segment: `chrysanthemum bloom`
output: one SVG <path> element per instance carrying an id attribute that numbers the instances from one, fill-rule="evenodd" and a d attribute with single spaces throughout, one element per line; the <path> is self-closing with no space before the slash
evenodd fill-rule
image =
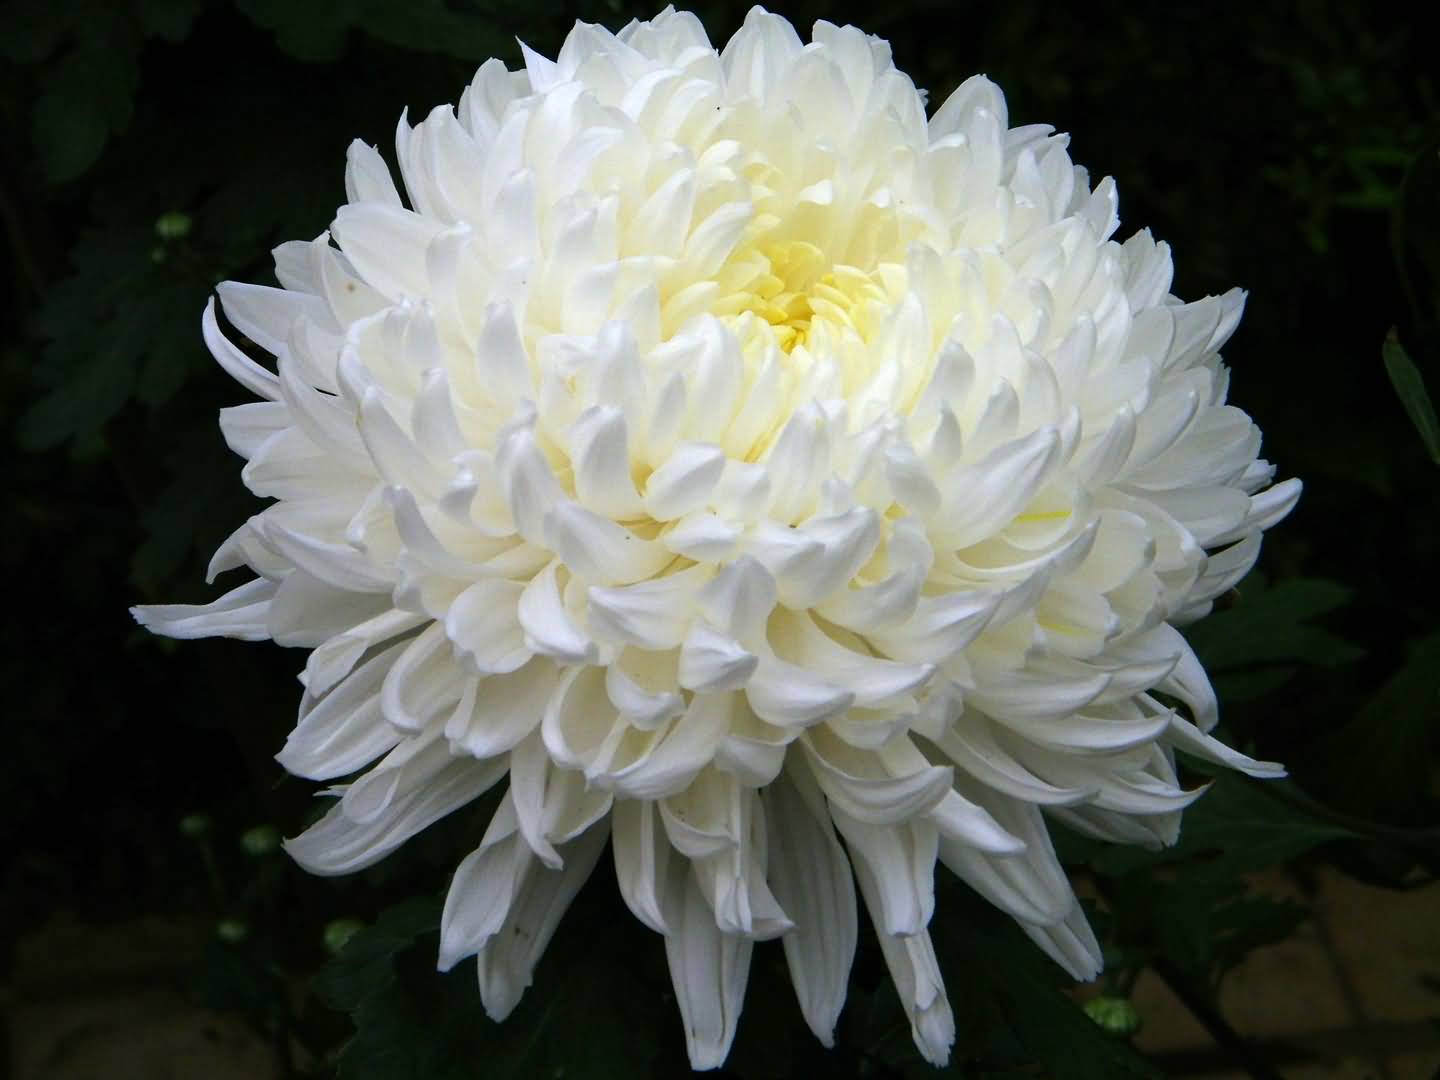
<path id="1" fill-rule="evenodd" d="M 1291 509 L 1299 482 L 1273 486 L 1255 425 L 1227 400 L 1219 349 L 1241 318 L 1242 292 L 1185 304 L 1170 295 L 1170 251 L 1144 231 L 1119 244 L 1115 184 L 1092 185 L 1049 126 L 1009 128 L 1003 95 L 983 77 L 970 78 L 927 121 L 923 98 L 878 38 L 820 22 L 807 46 L 785 20 L 756 9 L 718 54 L 693 15 L 669 11 L 619 33 L 577 25 L 554 62 L 526 50 L 521 72 L 488 61 L 459 102 L 397 132 L 403 199 L 375 149 L 351 146 L 343 205 L 327 235 L 276 249 L 279 289 L 228 282 L 218 289 L 228 322 L 277 360 L 273 374 L 230 343 L 207 308 L 203 334 L 220 365 L 263 401 L 224 410 L 220 423 L 254 494 L 275 500 L 223 544 L 211 574 L 246 566 L 259 576 L 208 605 L 138 608 L 140 622 L 170 637 L 229 636 L 310 648 L 298 723 L 278 760 L 300 777 L 346 780 L 325 818 L 287 844 L 299 864 L 321 875 L 354 872 L 494 786 L 509 785 L 485 834 L 456 870 L 442 917 L 440 967 L 476 956 L 484 1008 L 498 1020 L 512 1011 L 561 915 L 609 843 L 620 891 L 635 916 L 663 936 L 694 1066 L 719 1066 L 736 1031 L 754 941 L 781 936 L 803 1015 L 829 1045 L 857 939 L 857 883 L 923 1055 L 945 1062 L 955 1030 L 929 935 L 936 859 L 1007 913 L 1074 977 L 1094 976 L 1100 953 L 1049 841 L 1046 818 L 1117 843 L 1170 844 L 1196 791 L 1176 782 L 1176 750 L 1264 777 L 1281 773 L 1211 739 L 1217 703 L 1177 625 L 1201 615 L 1253 565 L 1264 530 Z"/>

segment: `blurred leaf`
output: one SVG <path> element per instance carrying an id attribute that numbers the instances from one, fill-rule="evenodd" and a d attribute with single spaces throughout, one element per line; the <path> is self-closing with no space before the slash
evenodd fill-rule
<path id="1" fill-rule="evenodd" d="M 179 42 L 188 34 L 195 19 L 199 13 L 203 0 L 134 0 L 134 11 L 145 32 L 172 42 Z"/>
<path id="2" fill-rule="evenodd" d="M 401 6 L 385 0 L 336 0 L 320 8 L 295 4 L 286 0 L 239 0 L 240 10 L 256 24 L 274 32 L 280 48 L 301 60 L 332 61 L 344 51 L 347 36 L 355 30 L 394 46 L 476 62 L 513 48 L 507 35 L 500 32 L 492 11 L 457 11 L 442 0 L 414 0 Z M 512 28 L 520 13 L 517 9 L 509 20 Z"/>
<path id="3" fill-rule="evenodd" d="M 66 21 L 55 17 L 54 5 L 47 0 L 13 0 L 6 6 L 4 32 L 0 37 L 0 57 L 21 64 L 33 64 L 43 60 L 52 53 L 69 27 Z"/>
<path id="4" fill-rule="evenodd" d="M 1214 972 L 1212 977 L 1219 977 L 1241 963 L 1255 949 L 1284 941 L 1310 917 L 1310 912 L 1301 904 L 1288 900 L 1279 900 L 1263 895 L 1247 895 L 1234 900 L 1216 912 L 1214 923 L 1217 932 L 1212 944 Z"/>
<path id="5" fill-rule="evenodd" d="M 82 0 L 60 5 L 26 0 L 7 5 L 4 34 L 0 36 L 0 55 L 25 66 L 46 63 L 31 112 L 31 134 L 44 175 L 52 183 L 65 183 L 83 174 L 97 161 L 110 139 L 128 127 L 140 78 L 139 55 L 145 39 L 157 36 L 176 43 L 186 36 L 204 0 L 139 0 L 130 6 Z"/>
<path id="6" fill-rule="evenodd" d="M 1245 875 L 1279 866 L 1329 841 L 1356 838 L 1357 834 L 1318 817 L 1297 803 L 1270 793 L 1265 784 L 1229 773 L 1219 776 L 1205 795 L 1185 813 L 1179 840 L 1173 847 L 1157 851 L 1102 845 L 1065 836 L 1059 846 L 1067 861 L 1085 859 L 1107 882 L 1102 891 L 1115 916 L 1116 938 L 1130 966 L 1142 966 L 1160 957 L 1195 979 L 1213 983 L 1255 948 L 1283 939 L 1308 914 L 1301 905 L 1257 895 Z"/>
<path id="7" fill-rule="evenodd" d="M 958 1076 L 974 1075 L 965 1067 L 978 1064 L 986 1077 L 1005 1067 L 1039 1063 L 1045 1075 L 1062 1076 L 1070 1080 L 1113 1080 L 1125 1076 L 1154 1077 L 1159 1075 L 1124 1043 L 1095 1024 L 1078 1003 L 1060 991 L 1059 984 L 1069 982 L 1057 966 L 1022 935 L 1014 923 L 962 886 L 947 888 L 943 901 L 944 918 L 937 918 L 931 928 L 943 970 L 951 974 L 951 999 L 957 1020 L 956 1058 L 947 1073 Z M 888 986 L 881 992 L 891 999 L 895 994 Z"/>
<path id="8" fill-rule="evenodd" d="M 1260 574 L 1253 574 L 1241 585 L 1239 602 L 1232 608 L 1218 611 L 1186 630 L 1189 640 L 1208 671 L 1212 673 L 1288 661 L 1325 665 L 1338 665 L 1354 662 L 1364 651 L 1311 621 L 1345 605 L 1354 591 L 1333 581 L 1313 578 L 1292 578 L 1270 586 Z"/>
<path id="9" fill-rule="evenodd" d="M 32 135 L 48 180 L 57 183 L 72 180 L 96 161 L 110 136 L 123 130 L 129 122 L 138 75 L 134 60 L 139 40 L 118 20 L 102 27 L 99 33 L 73 48 L 46 73 L 45 89 L 37 101 L 32 116 Z"/>
<path id="10" fill-rule="evenodd" d="M 679 1023 L 659 1002 L 638 1010 L 633 1005 L 644 993 L 634 978 L 635 963 L 628 946 L 641 936 L 652 949 L 659 943 L 630 924 L 617 933 L 575 923 L 595 922 L 598 904 L 578 908 L 547 951 L 534 987 L 511 1018 L 501 1025 L 485 1017 L 471 961 L 444 975 L 434 971 L 434 961 L 440 906 L 434 899 L 416 898 L 385 911 L 372 926 L 356 933 L 314 981 L 315 992 L 330 1007 L 350 1012 L 355 1032 L 338 1059 L 340 1080 L 471 1080 L 478 1062 L 484 1062 L 486 1080 L 524 1080 L 545 1075 L 587 1080 L 634 1077 L 655 1052 L 660 1040 L 653 1030 L 660 1018 Z"/>
<path id="11" fill-rule="evenodd" d="M 1233 774 L 1220 775 L 1207 793 L 1186 815 L 1179 844 L 1173 849 L 1178 857 L 1218 851 L 1221 859 L 1209 866 L 1210 872 L 1242 873 L 1277 866 L 1329 840 L 1355 838 L 1356 833 L 1313 816 L 1303 809 L 1268 792 L 1265 783 Z"/>
<path id="12" fill-rule="evenodd" d="M 1440 464 L 1440 423 L 1422 375 L 1401 344 L 1394 338 L 1393 334 L 1382 348 L 1384 364 L 1391 383 L 1413 425 L 1419 434 L 1428 454 L 1435 463 Z"/>
<path id="13" fill-rule="evenodd" d="M 1391 243 L 1393 258 L 1414 317 L 1426 340 L 1434 343 L 1440 330 L 1440 124 L 1432 123 L 1429 139 L 1415 153 L 1404 175 L 1399 198 L 1391 219 Z"/>
<path id="14" fill-rule="evenodd" d="M 1440 730 L 1440 634 L 1431 634 L 1409 643 L 1402 666 L 1354 718 L 1327 737 L 1312 753 L 1329 762 L 1326 789 L 1335 793 L 1348 809 L 1371 816 L 1418 823 L 1425 819 L 1425 806 L 1431 802 L 1431 763 L 1436 732 Z"/>
<path id="15" fill-rule="evenodd" d="M 271 1030 L 287 1009 L 284 984 L 256 946 L 241 937 L 232 943 L 225 940 L 223 931 L 207 945 L 195 979 L 195 992 L 206 1007 L 221 1011 L 232 1010 L 246 1016 L 262 1030 Z"/>
<path id="16" fill-rule="evenodd" d="M 253 510 L 253 499 L 234 475 L 235 458 L 208 423 L 175 433 L 163 463 L 170 479 L 149 502 L 139 517 L 146 537 L 133 554 L 130 565 L 131 578 L 145 594 L 157 595 L 190 555 L 196 555 L 197 569 L 202 567 L 226 535 Z"/>
<path id="17" fill-rule="evenodd" d="M 1208 791 L 1185 813 L 1179 841 L 1172 847 L 1152 852 L 1132 847 L 1100 846 L 1090 849 L 1090 861 L 1095 870 L 1113 877 L 1162 865 L 1191 861 L 1190 872 L 1220 878 L 1276 866 L 1330 840 L 1354 838 L 1355 832 L 1320 819 L 1301 807 L 1268 793 L 1265 783 L 1226 772 L 1215 778 Z"/>
<path id="18" fill-rule="evenodd" d="M 202 308 L 209 285 L 178 268 L 156 264 L 150 259 L 153 237 L 150 230 L 136 227 L 94 231 L 83 236 L 74 249 L 72 273 L 50 288 L 30 327 L 46 343 L 31 376 L 46 392 L 21 419 L 19 431 L 22 446 L 33 451 L 98 437 L 102 428 L 134 394 L 149 407 L 165 403 L 191 370 L 207 362 L 196 330 L 197 314 Z"/>
<path id="19" fill-rule="evenodd" d="M 416 897 L 388 909 L 377 918 L 374 924 L 356 932 L 334 958 L 315 978 L 313 989 L 328 1006 L 341 1011 L 352 1011 L 360 1007 L 366 999 L 383 991 L 395 981 L 394 959 L 398 954 L 413 944 L 420 935 L 439 928 L 440 903 L 431 897 Z"/>

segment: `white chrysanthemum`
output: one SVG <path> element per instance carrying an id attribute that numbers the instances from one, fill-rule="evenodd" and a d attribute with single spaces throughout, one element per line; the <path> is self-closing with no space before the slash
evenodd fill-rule
<path id="1" fill-rule="evenodd" d="M 226 282 L 218 290 L 229 322 L 278 361 L 272 374 L 230 344 L 207 308 L 204 335 L 221 366 L 264 401 L 224 410 L 220 423 L 254 494 L 276 500 L 224 543 L 211 571 L 247 566 L 260 576 L 209 605 L 138 608 L 140 622 L 171 637 L 222 635 L 311 648 L 298 724 L 278 760 L 294 774 L 325 781 L 367 769 L 288 851 L 312 872 L 341 875 L 375 862 L 433 821 L 509 780 L 488 832 L 456 871 L 443 915 L 440 966 L 478 955 L 480 995 L 497 1020 L 513 1009 L 559 919 L 610 840 L 620 890 L 636 917 L 663 935 L 694 1066 L 718 1066 L 736 1033 L 753 941 L 781 935 L 804 1018 L 830 1044 L 857 936 L 856 880 L 923 1054 L 943 1063 L 955 1030 L 928 933 L 936 858 L 1005 912 L 1076 978 L 1095 975 L 1100 953 L 1048 839 L 1045 817 L 1119 843 L 1169 844 L 1193 792 L 1176 783 L 1176 749 L 1262 777 L 1281 773 L 1209 738 L 1217 707 L 1204 673 L 1174 625 L 1201 615 L 1253 565 L 1263 530 L 1291 509 L 1299 482 L 1275 485 L 1248 415 L 1225 403 L 1229 377 L 1216 352 L 1240 320 L 1242 292 L 1185 304 L 1170 295 L 1170 251 L 1143 231 L 1119 245 L 1114 183 L 1091 184 L 1049 126 L 1009 127 L 1002 93 L 972 77 L 927 121 L 922 97 L 879 39 L 821 22 L 807 46 L 785 20 L 756 9 L 719 54 L 693 15 L 670 11 L 619 33 L 577 25 L 554 62 L 526 50 L 523 72 L 487 62 L 459 102 L 397 132 L 408 210 L 376 150 L 351 146 L 344 205 L 327 235 L 276 249 L 280 289 Z"/>

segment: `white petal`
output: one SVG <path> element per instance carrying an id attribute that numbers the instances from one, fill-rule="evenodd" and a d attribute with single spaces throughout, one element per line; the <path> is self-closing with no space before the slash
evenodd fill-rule
<path id="1" fill-rule="evenodd" d="M 560 848 L 563 865 L 559 870 L 535 866 L 525 878 L 498 933 L 478 953 L 477 964 L 480 993 L 487 1015 L 497 1022 L 509 1016 L 532 981 L 534 969 L 566 910 L 590 875 L 603 850 L 609 831 L 608 820 L 598 823 L 581 836 Z"/>
<path id="2" fill-rule="evenodd" d="M 988 811 L 953 790 L 945 795 L 939 803 L 926 814 L 927 820 L 937 827 L 940 835 L 989 854 L 1008 855 L 1018 854 L 1026 848 L 1024 842 L 1004 829 Z"/>
<path id="3" fill-rule="evenodd" d="M 426 295 L 428 287 L 425 258 L 426 249 L 444 227 L 444 223 L 386 203 L 371 202 L 340 207 L 330 230 L 340 247 L 366 282 L 392 300 Z"/>
<path id="4" fill-rule="evenodd" d="M 469 759 L 449 759 L 439 768 L 418 777 L 407 779 L 403 790 L 397 792 L 379 813 L 362 822 L 351 819 L 342 801 L 331 808 L 319 822 L 285 844 L 286 852 L 307 871 L 322 876 L 345 875 L 374 864 L 421 830 L 479 796 L 505 775 L 506 763 L 503 758 L 481 764 Z"/>
<path id="5" fill-rule="evenodd" d="M 1086 801 L 1095 793 L 1091 787 L 1072 788 L 1056 787 L 1033 774 L 996 741 L 992 720 L 977 712 L 968 712 L 934 742 L 960 769 L 997 792 L 1015 799 L 1040 805 L 1070 805 Z"/>
<path id="6" fill-rule="evenodd" d="M 781 727 L 808 727 L 845 711 L 854 703 L 854 694 L 804 669 L 771 657 L 761 657 L 745 688 L 746 697 L 758 716 Z"/>
<path id="7" fill-rule="evenodd" d="M 700 609 L 713 626 L 729 633 L 743 644 L 764 636 L 765 624 L 776 603 L 777 595 L 774 579 L 757 560 L 749 557 L 742 557 L 727 565 L 701 592 L 699 598 Z"/>
<path id="8" fill-rule="evenodd" d="M 854 750 L 823 729 L 815 729 L 802 736 L 805 759 L 817 781 L 835 807 L 856 820 L 867 825 L 891 825 L 911 820 L 935 807 L 950 789 L 953 769 L 929 765 L 907 740 L 900 740 L 880 752 L 862 752 Z"/>
<path id="9" fill-rule="evenodd" d="M 357 139 L 352 142 L 347 151 L 347 165 L 345 177 L 346 194 L 349 202 L 380 202 L 399 207 L 400 198 L 386 164 L 377 149 Z"/>
<path id="10" fill-rule="evenodd" d="M 486 580 L 475 583 L 459 595 L 451 605 L 444 621 L 446 634 L 454 646 L 456 655 L 477 673 L 502 674 L 514 671 L 529 661 L 534 653 L 527 647 L 517 608 L 525 587 L 516 581 Z"/>
<path id="11" fill-rule="evenodd" d="M 698 592 L 714 573 L 709 567 L 697 566 L 680 572 L 622 587 L 592 587 L 586 592 L 589 602 L 588 625 L 598 636 L 656 651 L 676 648 L 685 638 Z"/>
<path id="12" fill-rule="evenodd" d="M 963 467 L 944 480 L 944 504 L 931 523 L 936 535 L 944 538 L 945 545 L 959 550 L 995 534 L 1023 510 L 1059 461 L 1060 439 L 1054 428 L 1044 428 L 1025 438 L 1005 444 L 976 464 Z"/>
<path id="13" fill-rule="evenodd" d="M 856 863 L 856 877 L 873 921 L 895 987 L 911 1023 L 913 1039 L 927 1061 L 936 1066 L 946 1065 L 955 1035 L 954 1020 L 930 937 L 926 930 L 902 938 L 887 932 L 881 923 L 880 885 L 866 865 Z"/>
<path id="14" fill-rule="evenodd" d="M 202 319 L 202 332 L 205 343 L 216 360 L 232 378 L 258 396 L 271 401 L 279 401 L 281 396 L 278 377 L 252 360 L 231 343 L 220 331 L 215 313 L 215 304 L 213 298 L 208 300 Z"/>
<path id="15" fill-rule="evenodd" d="M 534 733 L 513 749 L 510 755 L 511 794 L 514 801 L 520 830 L 529 846 L 548 868 L 559 869 L 562 858 L 555 845 L 569 839 L 606 814 L 613 800 L 608 793 L 590 788 L 581 773 L 556 766 L 546 753 L 546 746 L 539 733 Z"/>
<path id="16" fill-rule="evenodd" d="M 302 570 L 297 570 L 286 577 L 271 600 L 267 614 L 267 626 L 271 639 L 283 646 L 316 647 L 338 634 L 393 609 L 390 598 L 381 594 L 353 592 L 324 583 Z"/>
<path id="17" fill-rule="evenodd" d="M 551 657 L 562 663 L 592 663 L 596 658 L 595 646 L 574 622 L 564 604 L 557 575 L 560 563 L 552 562 L 525 587 L 518 606 L 518 616 L 525 633 L 525 643 L 533 652 Z"/>
<path id="18" fill-rule="evenodd" d="M 373 656 L 317 701 L 310 687 L 302 699 L 298 721 L 276 759 L 291 774 L 324 781 L 350 774 L 394 747 L 402 736 L 384 719 L 378 693 L 389 669 L 409 643 L 400 642 Z"/>
<path id="19" fill-rule="evenodd" d="M 629 798 L 658 799 L 684 789 L 713 758 L 728 725 L 730 710 L 727 694 L 695 694 L 683 715 L 675 720 L 666 734 L 634 764 L 606 777 L 607 784 L 612 784 L 617 792 Z"/>
<path id="20" fill-rule="evenodd" d="M 269 603 L 279 587 L 279 583 L 260 578 L 240 586 L 207 605 L 147 605 L 132 607 L 131 612 L 137 623 L 155 633 L 174 638 L 186 639 L 220 636 L 256 641 L 269 639 L 268 614 Z"/>
<path id="21" fill-rule="evenodd" d="M 1176 748 L 1207 761 L 1243 772 L 1256 778 L 1269 779 L 1285 777 L 1286 768 L 1280 763 L 1257 760 L 1229 747 L 1201 731 L 1198 727 L 1176 714 L 1170 713 L 1166 741 Z"/>
<path id="22" fill-rule="evenodd" d="M 1063 921 L 1053 925 L 1043 926 L 1021 921 L 1020 928 L 1043 950 L 1072 977 L 1080 981 L 1089 981 L 1095 978 L 1103 968 L 1102 951 L 1078 901 Z"/>
<path id="23" fill-rule="evenodd" d="M 799 916 L 795 928 L 783 937 L 786 959 L 801 1010 L 811 1030 L 826 1047 L 833 1046 L 834 1030 L 844 1003 L 857 940 L 857 910 L 852 870 L 824 807 L 823 797 L 802 769 L 781 776 L 765 792 L 770 851 L 769 880 L 779 903 Z M 810 784 L 809 798 L 803 795 L 800 787 Z"/>
<path id="24" fill-rule="evenodd" d="M 527 541 L 542 546 L 546 544 L 544 521 L 547 513 L 565 497 L 548 462 L 536 441 L 532 415 L 531 421 L 518 423 L 499 438 L 495 456 L 495 467 L 499 477 L 501 489 L 518 531 Z"/>
<path id="25" fill-rule="evenodd" d="M 438 970 L 449 971 L 458 961 L 478 952 L 500 931 L 519 891 L 535 861 L 533 854 L 520 836 L 512 798 L 507 792 L 491 820 L 480 845 L 462 860 L 452 877 L 441 918 Z"/>
<path id="26" fill-rule="evenodd" d="M 692 873 L 681 870 L 672 874 L 673 881 L 667 891 L 665 917 L 672 930 L 665 940 L 671 976 L 683 1022 L 691 1067 L 697 1070 L 716 1069 L 723 1064 L 736 1034 L 754 942 L 742 936 L 724 934 L 717 928 L 714 917 Z"/>
<path id="27" fill-rule="evenodd" d="M 703 620 L 696 620 L 691 626 L 681 646 L 679 661 L 679 685 L 696 692 L 717 692 L 742 688 L 749 680 L 759 663 L 759 658 L 746 650 L 732 638 L 716 630 Z"/>
<path id="28" fill-rule="evenodd" d="M 995 614 L 1001 596 L 991 592 L 974 591 L 950 593 L 919 599 L 911 616 L 903 624 L 869 629 L 866 635 L 875 645 L 889 655 L 906 661 L 941 663 L 958 654 L 978 636 Z"/>
<path id="29" fill-rule="evenodd" d="M 661 521 L 675 520 L 705 507 L 724 469 L 725 457 L 723 450 L 711 444 L 685 443 L 676 447 L 667 461 L 653 472 L 647 481 L 644 499 L 645 510 L 655 519 Z"/>
<path id="30" fill-rule="evenodd" d="M 482 760 L 509 751 L 541 725 L 548 703 L 559 682 L 559 671 L 549 659 L 535 658 L 511 673 L 467 680 L 462 695 L 445 727 L 445 735 L 456 752 L 464 752 Z"/>
<path id="31" fill-rule="evenodd" d="M 545 515 L 544 522 L 545 542 L 573 573 L 585 580 L 600 585 L 627 585 L 651 578 L 674 559 L 672 553 L 653 541 L 644 540 L 607 518 L 602 517 L 576 503 L 567 500 L 558 504 Z"/>
<path id="32" fill-rule="evenodd" d="M 441 623 L 432 623 L 423 633 L 408 644 L 387 673 L 382 687 L 381 703 L 385 718 L 401 732 L 417 733 L 425 729 L 433 719 L 450 710 L 460 698 L 464 689 L 463 672 L 453 663 L 453 653 Z"/>
<path id="33" fill-rule="evenodd" d="M 820 629 L 809 615 L 782 609 L 772 620 L 771 636 L 784 660 L 819 676 L 852 694 L 855 706 L 868 707 L 917 690 L 929 679 L 935 670 L 933 664 L 904 664 L 875 657 L 869 653 L 847 648 Z"/>
<path id="34" fill-rule="evenodd" d="M 227 318 L 244 335 L 265 351 L 278 356 L 283 353 L 293 325 L 302 318 L 323 320 L 325 316 L 323 302 L 317 297 L 300 292 L 231 281 L 219 283 L 216 289 Z M 250 387 L 249 382 L 238 374 L 216 346 L 215 337 L 224 340 L 217 332 L 206 339 L 214 356 L 241 383 Z M 214 324 L 213 308 L 207 308 L 208 316 L 204 323 Z M 275 395 L 260 393 L 273 399 Z"/>
<path id="35" fill-rule="evenodd" d="M 394 571 L 375 564 L 362 553 L 349 545 L 321 540 L 289 529 L 267 520 L 263 526 L 264 537 L 275 550 L 314 577 L 337 588 L 357 592 L 390 593 L 395 585 Z"/>
<path id="36" fill-rule="evenodd" d="M 571 428 L 571 459 L 574 471 L 577 497 L 581 504 L 598 515 L 619 520 L 630 520 L 642 515 L 644 508 L 631 473 L 628 430 L 624 413 L 614 406 L 599 405 L 583 412 Z"/>
<path id="37" fill-rule="evenodd" d="M 428 620 L 422 616 L 399 610 L 391 610 L 334 636 L 313 651 L 306 662 L 305 683 L 309 692 L 317 697 L 326 693 L 350 672 L 366 651 L 406 633 Z"/>
<path id="38" fill-rule="evenodd" d="M 844 837 L 859 875 L 873 883 L 873 889 L 866 892 L 866 903 L 880 935 L 909 936 L 923 932 L 934 912 L 934 868 L 937 855 L 938 834 L 934 826 L 922 820 L 894 826 L 870 826 L 857 821 L 845 813 L 832 810 L 836 826 Z"/>
<path id="39" fill-rule="evenodd" d="M 657 932 L 667 935 L 672 932 L 663 913 L 663 892 L 669 871 L 671 847 L 662 828 L 657 825 L 655 802 L 643 800 L 617 800 L 612 811 L 612 841 L 616 875 L 622 896 L 635 917 Z"/>

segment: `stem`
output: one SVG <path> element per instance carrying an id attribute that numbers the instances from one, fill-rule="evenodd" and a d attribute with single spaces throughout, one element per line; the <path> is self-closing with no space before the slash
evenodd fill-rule
<path id="1" fill-rule="evenodd" d="M 1253 1080 L 1283 1080 L 1282 1074 L 1260 1057 L 1252 1046 L 1228 1023 L 1220 1012 L 1188 978 L 1168 960 L 1157 958 L 1152 963 L 1152 967 L 1160 978 L 1205 1029 L 1217 1045 L 1231 1057 L 1235 1064 L 1245 1071 Z"/>

